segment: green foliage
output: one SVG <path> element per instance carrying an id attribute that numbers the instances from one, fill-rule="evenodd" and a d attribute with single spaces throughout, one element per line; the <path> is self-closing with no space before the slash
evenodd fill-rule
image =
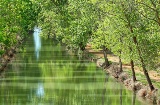
<path id="1" fill-rule="evenodd" d="M 95 17 L 96 17 L 93 4 L 90 4 L 92 3 L 85 1 L 81 1 L 75 0 L 73 1 L 71 0 L 67 2 L 65 1 L 62 3 L 56 3 L 59 1 L 49 2 L 48 0 L 48 3 L 52 3 L 52 8 L 50 8 L 47 6 L 44 7 L 48 10 L 46 10 L 42 11 L 40 17 L 39 22 L 40 20 L 40 24 L 45 31 L 45 35 L 43 33 L 43 36 L 46 36 L 53 38 L 55 37 L 59 39 L 64 43 L 71 47 L 76 48 L 80 47 L 81 50 L 84 50 L 85 47 L 92 34 L 92 30 L 95 26 Z M 44 21 L 47 24 L 43 24 Z M 42 22 L 42 18 L 44 19 Z M 46 33 L 47 31 L 47 35 Z M 49 13 L 51 14 L 48 14 Z"/>
<path id="2" fill-rule="evenodd" d="M 4 52 L 8 47 L 15 45 L 16 42 L 17 44 L 17 36 L 20 36 L 22 38 L 26 37 L 28 35 L 28 31 L 33 29 L 34 25 L 35 26 L 38 14 L 40 11 L 39 4 L 35 3 L 33 3 L 29 0 L 21 1 L 23 0 L 1 0 L 0 5 L 1 10 L 0 15 L 1 19 L 0 17 L 0 47 L 2 47 L 2 49 L 0 49 L 0 52 Z"/>
<path id="3" fill-rule="evenodd" d="M 76 49 L 84 50 L 87 43 L 91 43 L 94 49 L 100 49 L 104 46 L 111 51 L 116 55 L 120 57 L 126 61 L 132 60 L 141 66 L 149 69 L 153 69 L 159 63 L 160 47 L 159 48 L 160 42 L 160 16 L 159 12 L 160 8 L 160 2 L 157 0 L 1 0 L 0 5 L 0 55 L 9 47 L 14 45 L 17 41 L 17 37 L 19 36 L 22 38 L 27 37 L 29 30 L 32 30 L 35 25 L 39 25 L 42 29 L 42 36 L 50 38 L 54 38 L 61 42 L 65 43 L 69 48 L 77 50 L 78 53 L 80 51 Z"/>
<path id="4" fill-rule="evenodd" d="M 126 61 L 130 61 L 130 59 L 136 61 L 138 65 L 140 61 L 138 52 L 137 47 L 134 43 L 133 37 L 137 37 L 138 48 L 144 61 L 148 68 L 152 69 L 158 61 L 158 55 L 160 51 L 160 46 L 159 48 L 160 43 L 159 28 L 157 28 L 159 24 L 157 24 L 159 21 L 157 15 L 160 16 L 156 12 L 159 8 L 158 2 L 150 0 L 143 1 L 141 0 L 134 0 L 136 1 L 131 0 L 125 1 L 127 0 L 112 0 L 108 1 L 104 0 L 87 0 L 89 1 L 83 0 L 61 0 L 63 1 L 54 0 L 52 1 L 49 0 L 45 1 L 41 1 L 41 6 L 42 10 L 39 16 L 38 21 L 43 30 L 43 36 L 50 38 L 55 38 L 64 43 L 71 48 L 75 49 L 79 48 L 83 50 L 87 43 L 91 43 L 94 49 L 98 49 L 104 46 L 111 50 L 115 54 L 122 57 Z"/>
<path id="5" fill-rule="evenodd" d="M 135 1 L 131 0 L 125 1 L 127 0 L 112 0 L 108 1 L 102 0 L 79 0 L 51 0 L 40 0 L 36 1 L 32 0 L 27 0 L 23 1 L 19 0 L 10 1 L 2 0 L 0 3 L 1 12 L 0 15 L 1 16 L 0 21 L 0 41 L 1 53 L 7 48 L 15 44 L 17 40 L 17 35 L 24 37 L 28 34 L 28 30 L 32 30 L 36 23 L 37 24 L 42 27 L 43 33 L 41 35 L 50 38 L 55 38 L 64 43 L 71 48 L 75 49 L 78 48 L 84 50 L 87 43 L 91 42 L 94 48 L 98 49 L 104 46 L 111 50 L 115 54 L 122 57 L 124 60 L 129 61 L 131 58 L 135 61 L 140 62 L 138 52 L 136 46 L 133 41 L 133 37 L 136 37 L 138 42 L 138 47 L 140 50 L 145 63 L 150 70 L 154 65 L 158 63 L 160 47 L 159 48 L 160 43 L 159 28 L 160 23 L 159 14 L 159 2 L 151 0 L 141 1 L 143 0 L 137 0 Z"/>

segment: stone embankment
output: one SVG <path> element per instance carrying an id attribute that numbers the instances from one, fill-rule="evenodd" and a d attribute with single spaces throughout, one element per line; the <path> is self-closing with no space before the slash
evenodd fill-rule
<path id="1" fill-rule="evenodd" d="M 105 72 L 109 73 L 109 74 L 120 82 L 124 84 L 124 86 L 130 90 L 134 91 L 139 97 L 141 97 L 145 98 L 155 105 L 156 103 L 156 105 L 160 105 L 160 98 L 158 93 L 158 89 L 153 90 L 155 91 L 150 91 L 149 86 L 145 85 L 139 81 L 135 81 L 135 83 L 132 78 L 127 72 L 121 71 L 120 72 L 120 68 L 118 64 L 119 63 L 112 63 L 110 66 L 106 67 L 104 65 L 104 60 L 100 59 L 97 59 L 96 62 L 97 66 L 103 68 Z"/>

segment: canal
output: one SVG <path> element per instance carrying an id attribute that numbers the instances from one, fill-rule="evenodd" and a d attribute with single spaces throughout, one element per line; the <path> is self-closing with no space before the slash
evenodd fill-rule
<path id="1" fill-rule="evenodd" d="M 55 42 L 52 40 L 44 40 L 46 39 L 41 40 L 42 44 L 41 49 L 38 53 L 38 59 L 35 53 L 34 42 L 33 37 L 30 37 L 24 44 L 24 51 L 20 53 L 16 54 L 16 56 L 7 67 L 6 72 L 3 73 L 3 78 L 0 79 L 0 105 L 145 105 L 142 101 L 137 100 L 137 97 L 130 91 L 126 89 L 119 83 L 114 79 L 109 76 L 109 75 L 104 73 L 101 69 L 97 68 L 95 64 L 87 60 L 78 60 L 78 56 L 69 54 L 65 51 L 65 47 L 59 43 Z"/>

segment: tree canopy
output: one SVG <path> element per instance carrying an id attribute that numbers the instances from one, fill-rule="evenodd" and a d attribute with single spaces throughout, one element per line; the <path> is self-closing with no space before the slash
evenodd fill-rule
<path id="1" fill-rule="evenodd" d="M 160 2 L 157 0 L 94 0 L 35 0 L 1 0 L 0 5 L 0 17 L 0 41 L 1 53 L 7 48 L 13 45 L 17 40 L 17 35 L 21 36 L 22 38 L 28 36 L 28 31 L 33 29 L 34 26 L 37 25 L 42 28 L 42 36 L 49 38 L 55 38 L 59 41 L 65 43 L 68 48 L 77 49 L 84 51 L 87 43 L 91 43 L 92 47 L 95 49 L 103 49 L 105 51 L 106 48 L 111 51 L 121 59 L 124 61 L 131 62 L 132 69 L 134 67 L 134 63 L 142 67 L 147 80 L 150 86 L 150 89 L 153 90 L 154 88 L 152 84 L 147 71 L 153 69 L 159 63 L 160 47 L 160 27 L 159 29 L 160 23 Z"/>

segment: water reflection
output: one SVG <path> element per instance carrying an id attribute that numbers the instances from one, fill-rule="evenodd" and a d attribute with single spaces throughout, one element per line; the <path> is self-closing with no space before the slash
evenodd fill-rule
<path id="1" fill-rule="evenodd" d="M 34 38 L 35 50 L 36 58 L 39 59 L 39 52 L 41 48 L 41 40 L 39 35 L 41 31 L 41 29 L 35 26 L 34 29 L 34 34 L 33 32 Z"/>
<path id="2" fill-rule="evenodd" d="M 105 83 L 104 84 L 104 88 L 102 94 L 102 105 L 104 105 L 105 101 L 106 89 L 107 84 L 109 76 L 109 75 L 110 74 L 106 73 Z"/>
<path id="3" fill-rule="evenodd" d="M 40 98 L 42 98 L 44 95 L 44 88 L 43 83 L 38 83 L 37 92 L 36 90 L 36 95 Z"/>
<path id="4" fill-rule="evenodd" d="M 136 94 L 137 93 L 133 92 L 132 97 L 132 105 L 135 105 L 136 99 Z"/>
<path id="5" fill-rule="evenodd" d="M 120 85 L 120 105 L 122 105 L 123 101 L 122 103 L 123 98 L 122 95 L 122 87 Z"/>
<path id="6" fill-rule="evenodd" d="M 16 67 L 9 68 L 6 73 L 6 78 L 0 81 L 0 105 L 102 105 L 120 105 L 123 101 L 123 105 L 145 105 L 140 102 L 132 96 L 132 92 L 128 91 L 121 85 L 114 80 L 114 79 L 107 75 L 105 75 L 103 71 L 96 67 L 95 63 L 92 63 L 84 59 L 79 61 L 77 55 L 76 57 L 68 54 L 64 51 L 64 47 L 59 44 L 55 45 L 51 44 L 51 40 L 43 40 L 43 43 L 42 47 L 44 49 L 40 51 L 41 55 L 39 58 L 38 63 L 34 56 L 34 50 L 33 45 L 34 43 L 32 39 L 30 39 L 31 41 L 26 42 L 26 52 L 18 54 L 16 59 L 11 65 Z M 16 74 L 15 70 L 19 70 Z M 121 101 L 119 100 L 122 96 Z"/>

